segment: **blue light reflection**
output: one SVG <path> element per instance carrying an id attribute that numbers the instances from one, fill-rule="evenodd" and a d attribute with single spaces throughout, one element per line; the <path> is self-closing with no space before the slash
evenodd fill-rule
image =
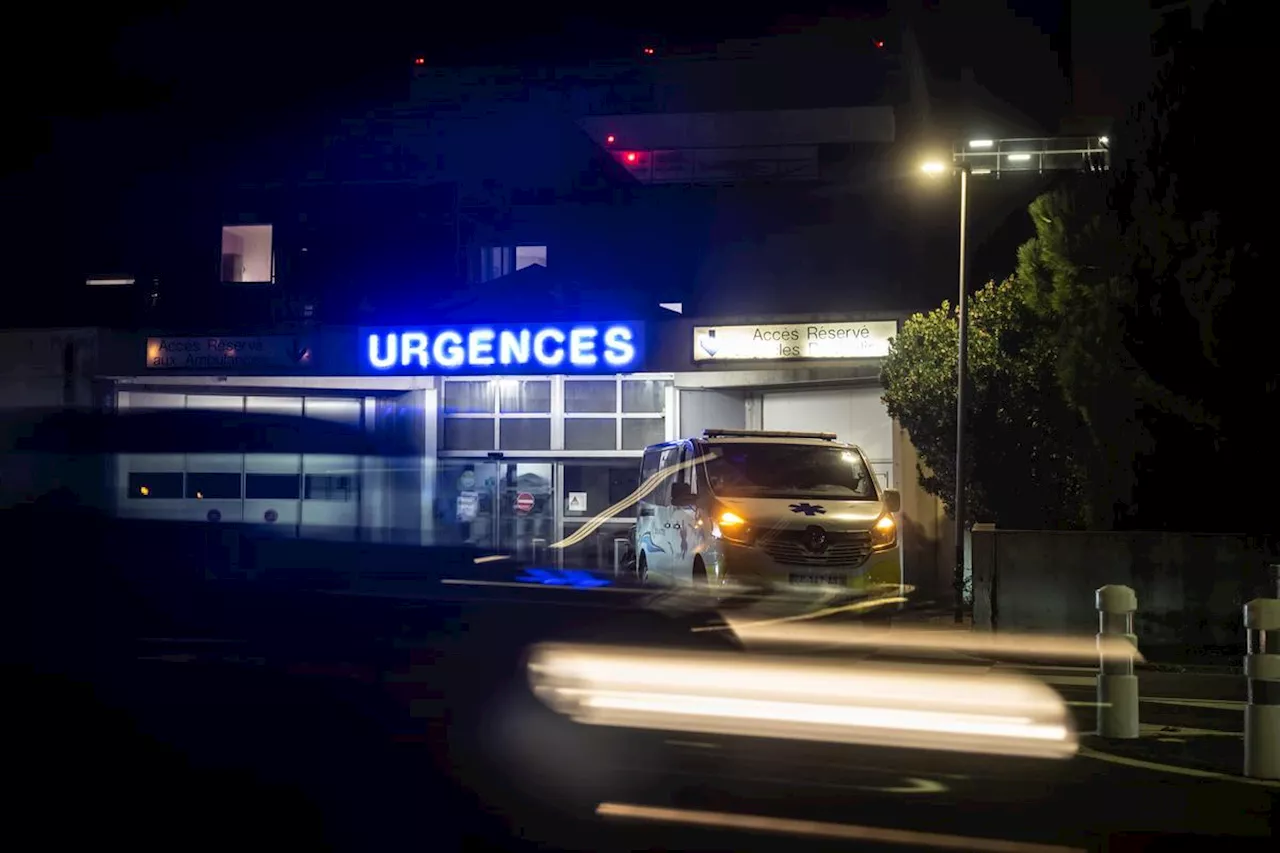
<path id="1" fill-rule="evenodd" d="M 582 589 L 598 588 L 612 585 L 612 581 L 582 570 L 563 570 L 544 568 L 529 568 L 516 577 L 519 582 Z"/>

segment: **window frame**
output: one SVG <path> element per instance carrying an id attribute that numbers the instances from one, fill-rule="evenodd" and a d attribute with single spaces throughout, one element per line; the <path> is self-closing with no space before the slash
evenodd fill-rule
<path id="1" fill-rule="evenodd" d="M 647 443 L 654 444 L 670 438 L 670 424 L 678 418 L 673 398 L 674 374 L 646 373 L 580 376 L 552 375 L 521 376 L 440 377 L 438 408 L 439 437 L 437 452 L 445 456 L 485 455 L 490 453 L 545 454 L 568 457 L 609 456 L 642 456 L 644 447 L 624 448 L 624 423 L 631 421 L 657 421 L 664 426 L 662 440 Z M 450 384 L 469 382 L 504 382 L 551 382 L 551 411 L 547 413 L 502 412 L 502 389 L 495 387 L 491 406 L 484 411 L 449 412 L 444 404 Z M 550 446 L 542 449 L 504 449 L 501 440 L 502 425 L 505 420 L 547 419 L 550 424 Z M 566 412 L 566 389 L 574 382 L 612 382 L 614 390 L 612 410 L 595 412 Z M 565 446 L 565 424 L 571 420 L 613 420 L 613 444 L 611 448 L 589 449 L 574 449 Z M 444 444 L 445 424 L 464 420 L 484 420 L 492 422 L 493 432 L 491 447 L 477 450 L 451 449 Z M 657 381 L 663 384 L 662 412 L 623 412 L 623 383 L 629 381 Z"/>

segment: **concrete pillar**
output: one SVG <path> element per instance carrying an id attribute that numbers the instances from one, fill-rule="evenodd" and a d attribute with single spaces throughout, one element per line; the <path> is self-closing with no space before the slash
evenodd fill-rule
<path id="1" fill-rule="evenodd" d="M 1121 585 L 1108 585 L 1096 590 L 1096 606 L 1099 613 L 1099 632 L 1097 636 L 1100 658 L 1100 669 L 1097 681 L 1098 709 L 1097 713 L 1098 733 L 1102 737 L 1116 739 L 1131 739 L 1139 737 L 1139 699 L 1138 680 L 1134 670 L 1134 659 L 1132 655 L 1118 657 L 1107 652 L 1120 639 L 1126 640 L 1136 652 L 1137 639 L 1133 629 L 1133 621 L 1137 604 L 1134 589 Z"/>
<path id="2" fill-rule="evenodd" d="M 1244 775 L 1252 778 L 1280 780 L 1280 599 L 1268 598 L 1251 600 L 1244 607 L 1244 624 L 1248 637 L 1247 655 L 1245 661 L 1245 674 L 1248 681 L 1248 703 L 1245 708 Z"/>

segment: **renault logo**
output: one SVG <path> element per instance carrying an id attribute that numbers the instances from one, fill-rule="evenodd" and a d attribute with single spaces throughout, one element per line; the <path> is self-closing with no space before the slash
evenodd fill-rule
<path id="1" fill-rule="evenodd" d="M 828 543 L 828 538 L 824 529 L 817 526 L 811 526 L 806 529 L 803 539 L 803 541 L 808 550 L 814 553 L 821 553 L 826 550 Z"/>

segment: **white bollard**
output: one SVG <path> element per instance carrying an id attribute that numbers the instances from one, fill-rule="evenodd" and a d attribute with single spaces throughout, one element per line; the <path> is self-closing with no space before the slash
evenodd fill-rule
<path id="1" fill-rule="evenodd" d="M 1100 658 L 1100 669 L 1097 681 L 1098 710 L 1097 714 L 1098 734 L 1104 738 L 1130 739 L 1139 737 L 1139 700 L 1138 679 L 1134 671 L 1134 656 L 1116 657 L 1107 653 L 1121 639 L 1126 640 L 1136 652 L 1137 639 L 1133 629 L 1133 620 L 1137 607 L 1136 594 L 1132 588 L 1121 585 L 1108 585 L 1096 590 L 1096 606 L 1099 613 L 1099 632 L 1097 636 Z"/>
<path id="2" fill-rule="evenodd" d="M 1244 761 L 1244 775 L 1251 778 L 1280 780 L 1280 598 L 1259 598 L 1244 605 L 1244 624 L 1248 638 L 1245 675 L 1248 680 L 1248 703 L 1245 708 Z"/>

